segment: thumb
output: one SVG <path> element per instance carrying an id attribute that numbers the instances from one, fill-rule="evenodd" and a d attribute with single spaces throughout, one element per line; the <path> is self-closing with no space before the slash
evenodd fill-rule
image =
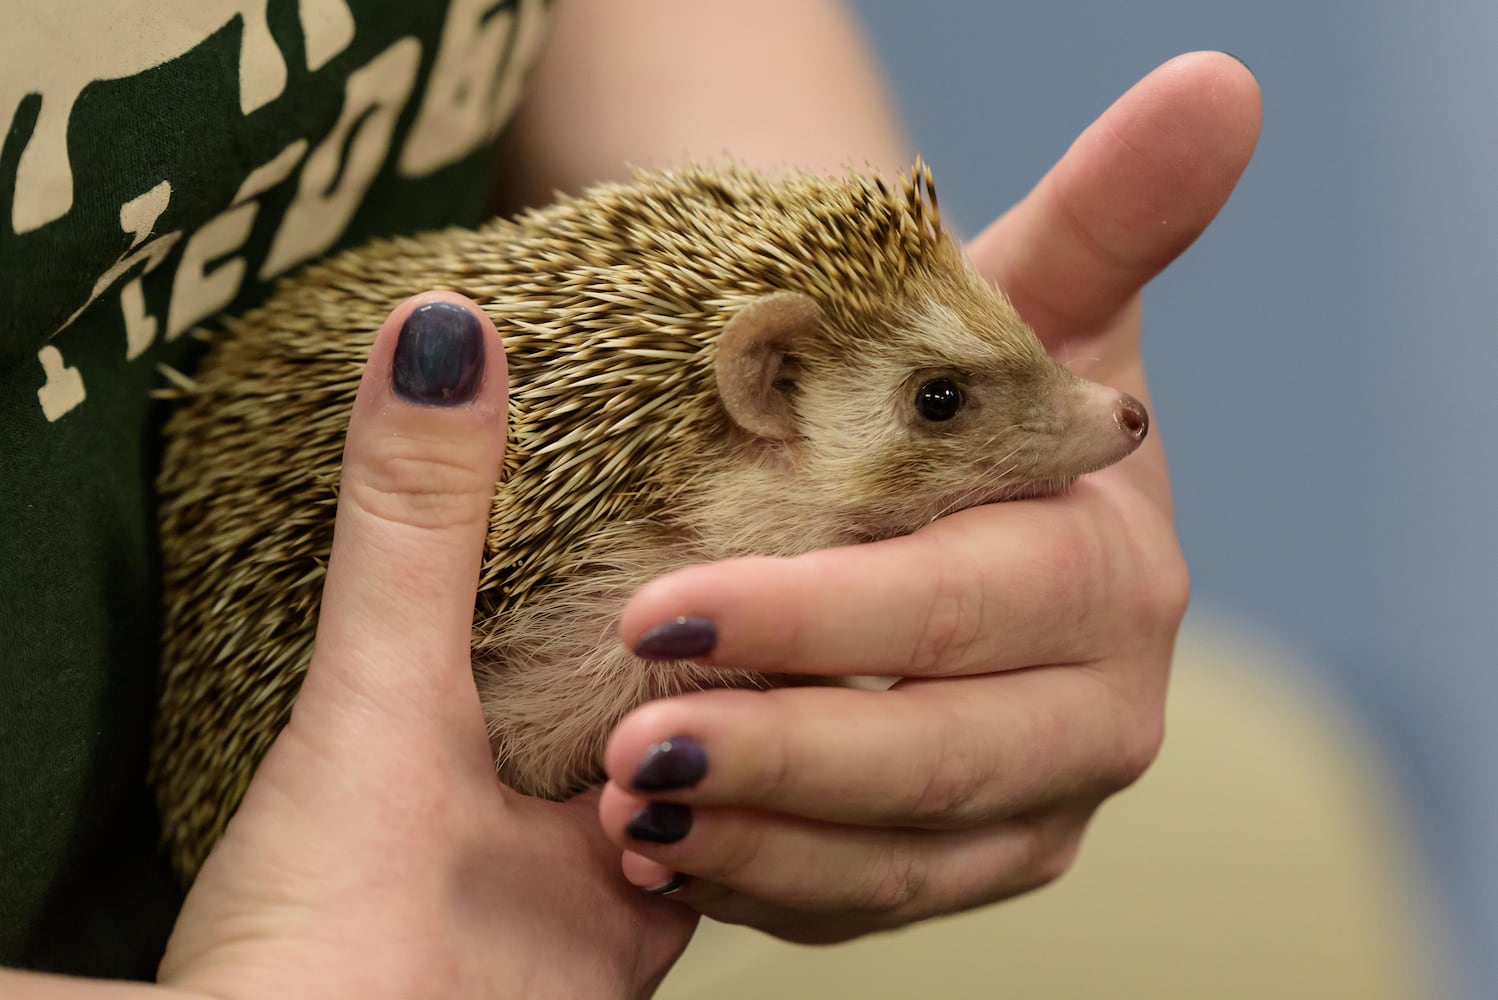
<path id="1" fill-rule="evenodd" d="M 1028 196 L 970 243 L 969 251 L 980 271 L 1003 286 L 1018 310 L 1049 345 L 1094 331 L 1126 305 L 1141 287 L 1189 246 L 1221 210 L 1248 163 L 1259 137 L 1262 115 L 1259 87 L 1248 69 L 1232 56 L 1215 52 L 1195 52 L 1172 59 L 1133 87 L 1090 126 Z"/>
<path id="2" fill-rule="evenodd" d="M 470 664 L 470 639 L 477 578 L 506 437 L 507 373 L 502 344 L 491 322 L 471 303 L 454 293 L 436 292 L 415 296 L 396 309 L 379 330 L 354 403 L 344 454 L 335 532 L 313 658 L 291 724 L 307 723 L 335 746 L 429 746 L 451 741 L 453 733 L 484 737 Z"/>
<path id="3" fill-rule="evenodd" d="M 411 904 L 407 891 L 433 882 L 432 870 L 450 858 L 429 827 L 441 810 L 471 807 L 468 825 L 448 815 L 450 825 L 466 829 L 498 804 L 497 782 L 471 669 L 470 634 L 480 560 L 506 436 L 507 374 L 501 342 L 491 323 L 467 300 L 449 293 L 427 293 L 404 302 L 380 326 L 357 392 L 345 441 L 336 523 L 313 655 L 290 717 L 246 791 L 242 804 L 193 885 L 161 969 L 163 978 L 192 968 L 229 942 L 274 941 L 310 909 L 325 925 L 331 917 L 318 908 L 331 901 L 360 897 L 363 908 L 344 917 L 383 919 Z M 384 896 L 366 891 L 376 873 Z"/>

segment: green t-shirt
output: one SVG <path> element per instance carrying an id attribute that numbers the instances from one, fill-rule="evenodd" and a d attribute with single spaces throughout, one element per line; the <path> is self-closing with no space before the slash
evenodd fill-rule
<path id="1" fill-rule="evenodd" d="M 165 384 L 160 365 L 187 369 L 195 354 L 191 328 L 242 310 L 264 296 L 274 278 L 327 251 L 378 235 L 480 220 L 497 135 L 514 107 L 542 35 L 546 0 L 451 0 L 451 4 L 380 0 L 165 0 L 128 4 L 83 2 L 20 5 L 0 33 L 0 593 L 0 964 L 99 975 L 151 977 L 181 897 L 157 849 L 157 822 L 144 779 L 156 667 L 158 604 L 152 487 L 161 407 L 149 394 Z"/>

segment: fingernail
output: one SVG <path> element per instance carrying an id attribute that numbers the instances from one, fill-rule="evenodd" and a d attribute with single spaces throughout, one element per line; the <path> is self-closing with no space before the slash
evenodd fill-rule
<path id="1" fill-rule="evenodd" d="M 1223 50 L 1218 50 L 1240 62 L 1252 75 L 1253 71 L 1250 65 L 1241 57 L 1234 53 Z"/>
<path id="2" fill-rule="evenodd" d="M 409 402 L 424 405 L 456 406 L 472 400 L 479 390 L 485 359 L 484 334 L 478 318 L 466 308 L 453 302 L 435 301 L 420 305 L 410 313 L 401 329 L 393 357 L 392 386 L 397 395 Z"/>
<path id="3" fill-rule="evenodd" d="M 677 843 L 690 832 L 692 824 L 692 814 L 689 807 L 676 803 L 650 802 L 634 814 L 625 831 L 631 839 L 663 844 Z"/>
<path id="4" fill-rule="evenodd" d="M 712 621 L 704 618 L 683 616 L 650 630 L 644 634 L 634 647 L 635 654 L 646 659 L 665 660 L 695 658 L 710 653 L 716 645 L 718 638 L 717 628 Z"/>
<path id="5" fill-rule="evenodd" d="M 633 788 L 642 791 L 657 791 L 681 789 L 698 783 L 705 775 L 708 763 L 705 748 L 694 737 L 678 736 L 654 744 L 647 751 L 632 780 Z"/>
<path id="6" fill-rule="evenodd" d="M 660 885 L 643 889 L 646 893 L 661 896 L 671 895 L 680 891 L 690 883 L 691 877 L 682 873 L 677 873 L 668 881 Z"/>

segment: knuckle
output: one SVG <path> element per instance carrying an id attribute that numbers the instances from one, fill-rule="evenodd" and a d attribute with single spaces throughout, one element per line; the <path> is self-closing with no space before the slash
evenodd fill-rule
<path id="1" fill-rule="evenodd" d="M 786 742 L 786 730 L 773 726 L 768 728 L 754 755 L 754 768 L 746 782 L 743 793 L 748 801 L 763 802 L 775 802 L 794 789 L 793 756 Z M 757 707 L 768 706 L 773 718 L 776 712 L 783 718 L 791 717 L 797 706 L 796 700 L 786 698 L 786 689 L 773 689 L 760 695 Z"/>
<path id="2" fill-rule="evenodd" d="M 1190 575 L 1184 556 L 1178 547 L 1171 546 L 1168 552 L 1160 554 L 1148 570 L 1147 582 L 1136 591 L 1134 617 L 1141 631 L 1149 635 L 1174 634 L 1185 615 L 1190 598 Z"/>
<path id="3" fill-rule="evenodd" d="M 487 519 L 496 485 L 486 475 L 465 462 L 435 450 L 423 455 L 415 443 L 393 438 L 389 443 L 352 469 L 345 470 L 341 491 L 356 508 L 378 521 L 425 529 L 438 529 L 468 525 Z"/>
<path id="4" fill-rule="evenodd" d="M 915 676 L 939 675 L 954 672 L 982 633 L 984 589 L 975 582 L 944 567 L 933 589 L 909 656 L 909 670 Z"/>
<path id="5" fill-rule="evenodd" d="M 1133 575 L 1138 585 L 1126 589 L 1125 607 L 1140 634 L 1153 638 L 1164 635 L 1174 635 L 1186 613 L 1191 593 L 1190 572 L 1183 552 L 1171 535 L 1171 542 L 1152 547 Z"/>
<path id="6" fill-rule="evenodd" d="M 1155 603 L 1156 620 L 1173 633 L 1184 617 L 1189 604 L 1191 593 L 1190 571 L 1183 554 L 1179 549 L 1173 547 L 1168 561 L 1158 569 L 1155 577 L 1157 596 Z"/>
<path id="7" fill-rule="evenodd" d="M 877 915 L 888 916 L 912 909 L 921 897 L 927 881 L 928 873 L 924 860 L 909 842 L 903 840 L 890 845 L 884 850 L 878 863 L 872 867 L 873 875 L 863 888 L 859 901 L 860 910 Z"/>
<path id="8" fill-rule="evenodd" d="M 905 811 L 909 821 L 920 826 L 939 828 L 965 825 L 978 808 L 980 798 L 988 783 L 988 775 L 983 763 L 968 741 L 955 738 L 953 726 L 943 728 L 938 744 L 938 750 L 924 776 L 916 787 L 913 799 Z"/>
<path id="9" fill-rule="evenodd" d="M 735 832 L 731 837 L 724 828 L 711 839 L 716 845 L 713 857 L 706 857 L 693 864 L 693 873 L 699 875 L 731 882 L 744 881 L 746 873 L 752 875 L 761 858 L 764 841 L 762 832 L 747 825 L 734 824 Z"/>
<path id="10" fill-rule="evenodd" d="M 1028 891 L 1042 888 L 1059 880 L 1072 869 L 1080 852 L 1081 840 L 1081 828 L 1068 828 L 1058 835 L 1047 836 L 1037 831 L 1035 838 L 1036 850 L 1029 866 Z"/>
<path id="11" fill-rule="evenodd" d="M 1109 582 L 1112 578 L 1111 567 L 1107 565 L 1108 545 L 1097 525 L 1087 519 L 1070 517 L 1056 520 L 1048 529 L 1046 536 L 1028 555 L 1023 578 L 1026 590 L 1024 605 L 1038 609 L 1049 609 L 1045 621 L 1052 629 L 1062 630 L 1078 638 L 1094 635 L 1098 629 L 1100 613 L 1113 603 Z"/>
<path id="12" fill-rule="evenodd" d="M 971 781 L 958 767 L 941 766 L 931 773 L 920 787 L 916 798 L 909 811 L 911 820 L 922 825 L 932 825 L 947 821 L 953 817 L 969 799 L 971 794 Z"/>
<path id="13" fill-rule="evenodd" d="M 1118 728 L 1109 764 L 1104 775 L 1104 787 L 1110 793 L 1129 787 L 1141 778 L 1157 758 L 1164 741 L 1163 715 L 1159 712 L 1150 712 L 1146 717 L 1129 719 Z"/>

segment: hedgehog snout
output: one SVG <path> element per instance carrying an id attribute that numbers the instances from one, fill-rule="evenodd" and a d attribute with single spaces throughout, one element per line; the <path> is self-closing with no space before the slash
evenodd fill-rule
<path id="1" fill-rule="evenodd" d="M 1137 398 L 1118 390 L 1067 374 L 1063 379 L 1057 406 L 1064 417 L 1063 430 L 1050 457 L 1058 472 L 1075 475 L 1098 470 L 1124 458 L 1136 450 L 1147 435 L 1150 421 L 1147 410 Z"/>
<path id="2" fill-rule="evenodd" d="M 1149 413 L 1141 402 L 1127 393 L 1120 393 L 1115 408 L 1115 420 L 1120 429 L 1137 443 L 1145 440 L 1149 427 Z"/>

